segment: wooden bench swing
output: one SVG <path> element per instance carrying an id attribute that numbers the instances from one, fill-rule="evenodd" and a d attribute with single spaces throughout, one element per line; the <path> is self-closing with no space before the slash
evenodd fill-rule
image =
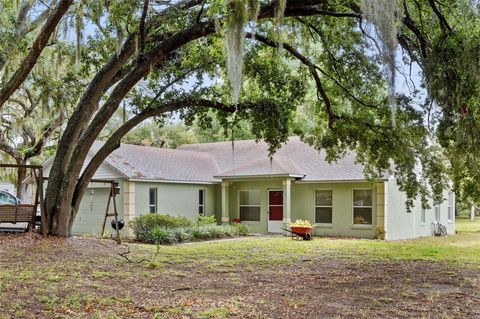
<path id="1" fill-rule="evenodd" d="M 35 220 L 37 209 L 39 206 L 43 217 L 43 204 L 44 200 L 43 195 L 43 166 L 10 164 L 0 164 L 0 168 L 15 168 L 17 169 L 22 168 L 31 169 L 32 175 L 36 184 L 34 204 L 0 204 L 0 223 L 28 223 L 27 230 L 32 231 L 35 226 Z"/>

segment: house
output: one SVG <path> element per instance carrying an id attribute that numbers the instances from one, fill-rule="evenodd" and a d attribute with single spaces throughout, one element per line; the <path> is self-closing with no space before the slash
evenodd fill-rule
<path id="1" fill-rule="evenodd" d="M 94 178 L 118 180 L 121 193 L 116 197 L 120 215 L 127 223 L 137 216 L 148 213 L 160 213 L 186 216 L 196 220 L 199 214 L 215 215 L 217 220 L 226 223 L 238 218 L 254 233 L 280 233 L 292 220 L 307 219 L 315 224 L 314 234 L 326 236 L 345 236 L 374 238 L 379 230 L 386 231 L 386 238 L 391 240 L 433 235 L 433 221 L 438 221 L 446 226 L 449 234 L 453 234 L 455 228 L 453 211 L 455 199 L 452 192 L 446 191 L 444 195 L 445 201 L 440 205 L 427 210 L 420 209 L 419 200 L 411 211 L 407 213 L 405 205 L 406 197 L 398 188 L 394 177 L 386 175 L 373 183 L 365 179 L 362 165 L 355 162 L 355 156 L 351 153 L 335 163 L 326 163 L 324 151 L 320 152 L 293 136 L 270 160 L 266 143 L 251 140 L 231 142 L 224 142 L 184 145 L 175 150 L 123 144 L 108 157 L 95 174 Z M 105 213 L 110 185 L 101 183 L 91 183 L 83 199 L 73 230 L 77 234 L 99 234 Z M 89 160 L 101 146 L 102 142 L 96 142 L 88 154 Z M 45 164 L 45 175 L 48 176 L 51 160 Z M 124 235 L 132 236 L 131 230 L 127 228 Z"/>

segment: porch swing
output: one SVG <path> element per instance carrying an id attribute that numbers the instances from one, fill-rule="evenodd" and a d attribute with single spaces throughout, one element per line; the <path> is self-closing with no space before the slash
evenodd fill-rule
<path id="1" fill-rule="evenodd" d="M 0 164 L 0 169 L 5 169 L 9 168 L 18 169 L 22 168 L 31 170 L 31 176 L 35 182 L 36 186 L 34 200 L 34 204 L 24 204 L 17 201 L 13 204 L 7 203 L 0 203 L 0 223 L 10 223 L 14 224 L 21 223 L 27 223 L 27 229 L 30 233 L 34 229 L 37 210 L 40 206 L 41 215 L 44 216 L 43 211 L 43 205 L 44 201 L 43 192 L 43 166 L 11 164 Z"/>

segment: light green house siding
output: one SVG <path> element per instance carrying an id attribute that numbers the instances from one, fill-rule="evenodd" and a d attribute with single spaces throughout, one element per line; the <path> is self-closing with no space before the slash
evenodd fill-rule
<path id="1" fill-rule="evenodd" d="M 332 209 L 332 224 L 328 225 L 322 224 L 315 224 L 314 234 L 321 236 L 342 236 L 372 238 L 375 236 L 376 221 L 376 191 L 370 182 L 361 182 L 357 183 L 292 183 L 292 221 L 299 219 L 305 219 L 315 222 L 315 190 L 331 190 L 333 198 Z M 354 225 L 353 220 L 353 189 L 368 189 L 372 190 L 372 225 Z"/>
<path id="2" fill-rule="evenodd" d="M 77 216 L 73 225 L 72 233 L 76 235 L 88 234 L 97 235 L 101 235 L 101 229 L 104 219 L 109 198 L 110 188 L 110 184 L 104 184 L 96 183 L 87 189 L 81 202 Z M 119 218 L 124 219 L 124 196 L 122 190 L 120 194 L 116 195 L 116 205 Z M 114 231 L 110 224 L 113 217 L 109 217 L 107 220 L 107 224 L 105 229 L 108 235 L 114 234 Z M 124 182 L 122 179 L 119 183 L 120 190 L 124 189 Z M 113 201 L 110 204 L 109 212 L 113 213 Z"/>
<path id="3" fill-rule="evenodd" d="M 371 238 L 375 237 L 376 217 L 376 191 L 372 184 L 367 182 L 351 183 L 301 183 L 292 181 L 291 186 L 291 220 L 304 219 L 315 222 L 315 190 L 332 190 L 333 198 L 333 216 L 331 225 L 316 225 L 315 230 L 315 235 L 330 236 L 347 236 Z M 244 223 L 248 225 L 251 232 L 256 233 L 266 233 L 268 230 L 268 190 L 283 190 L 284 187 L 282 179 L 271 179 L 260 181 L 231 181 L 228 188 L 229 196 L 229 215 L 230 219 L 239 218 L 239 192 L 246 190 L 258 190 L 260 193 L 260 221 L 256 222 L 250 221 Z M 372 225 L 353 225 L 353 189 L 371 189 L 373 198 L 372 211 Z"/>
<path id="4" fill-rule="evenodd" d="M 253 221 L 243 222 L 248 225 L 250 232 L 255 233 L 267 233 L 268 207 L 268 190 L 271 189 L 283 190 L 282 180 L 278 179 L 271 179 L 273 180 L 255 181 L 237 181 L 232 183 L 229 187 L 229 215 L 230 219 L 239 218 L 239 191 L 256 190 L 260 191 L 260 221 L 258 222 Z"/>
<path id="5" fill-rule="evenodd" d="M 157 212 L 161 214 L 169 214 L 175 216 L 183 215 L 194 220 L 198 220 L 199 204 L 199 189 L 205 189 L 205 211 L 206 215 L 211 215 L 215 214 L 216 201 L 215 190 L 216 185 L 210 184 L 196 184 L 174 183 L 150 182 L 135 181 L 135 215 L 137 216 L 145 214 L 149 212 L 149 188 L 157 188 Z"/>

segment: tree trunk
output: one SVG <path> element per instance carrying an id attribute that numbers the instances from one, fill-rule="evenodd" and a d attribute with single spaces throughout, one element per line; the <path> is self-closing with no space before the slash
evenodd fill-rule
<path id="1" fill-rule="evenodd" d="M 470 214 L 470 218 L 471 222 L 475 222 L 475 206 L 473 205 L 471 205 Z"/>
<path id="2" fill-rule="evenodd" d="M 124 45 L 119 55 L 115 54 L 93 78 L 69 120 L 61 139 L 51 168 L 45 199 L 45 217 L 48 222 L 44 225 L 46 233 L 57 236 L 70 236 L 73 223 L 76 213 L 77 202 L 74 206 L 74 194 L 76 189 L 81 190 L 84 186 L 77 187 L 78 179 L 88 151 L 99 133 L 125 96 L 138 81 L 149 73 L 152 68 L 164 60 L 170 53 L 195 40 L 209 35 L 216 32 L 214 20 L 207 22 L 200 22 L 163 39 L 149 52 L 141 56 L 134 66 L 116 86 L 103 106 L 97 111 L 98 104 L 112 81 L 131 58 L 135 49 L 135 34 L 131 35 Z M 308 15 L 315 15 L 319 12 L 315 10 L 306 11 L 298 3 L 303 5 L 302 1 L 291 6 L 287 5 L 285 16 Z M 263 7 L 259 15 L 259 19 L 274 17 L 275 11 L 275 5 Z M 306 3 L 307 7 L 314 4 Z M 77 199 L 82 196 L 77 194 Z"/>
<path id="3" fill-rule="evenodd" d="M 26 192 L 25 188 L 24 181 L 26 177 L 27 171 L 25 167 L 19 167 L 17 170 L 16 192 L 16 197 L 20 199 L 23 203 L 26 199 Z M 20 165 L 25 165 L 27 161 L 21 160 L 17 160 L 17 164 Z"/>

